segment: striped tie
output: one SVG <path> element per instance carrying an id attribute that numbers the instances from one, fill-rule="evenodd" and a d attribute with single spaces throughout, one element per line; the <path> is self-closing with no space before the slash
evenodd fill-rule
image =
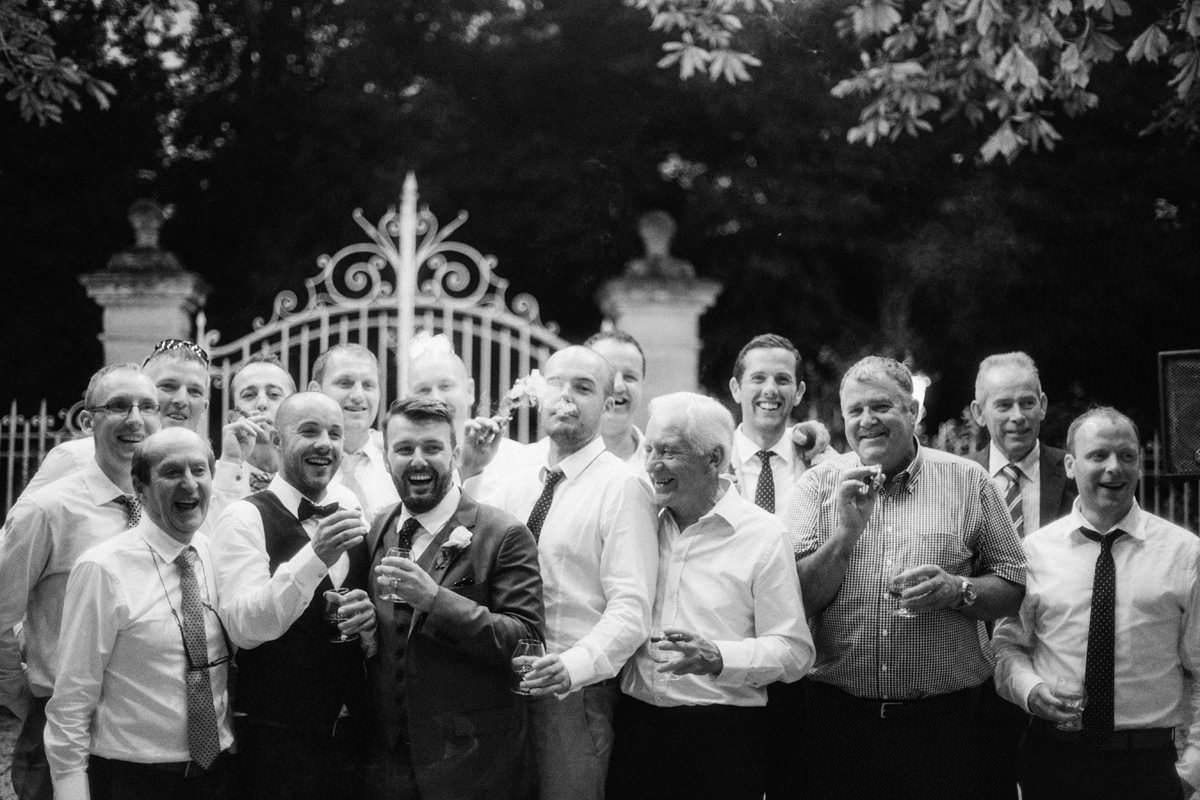
<path id="1" fill-rule="evenodd" d="M 1005 502 L 1008 509 L 1018 536 L 1023 538 L 1024 534 L 1023 525 L 1024 521 L 1021 494 L 1021 479 L 1022 473 L 1019 467 L 1014 463 L 1009 463 L 1002 468 L 1002 473 L 1008 481 L 1008 485 L 1005 496 Z"/>

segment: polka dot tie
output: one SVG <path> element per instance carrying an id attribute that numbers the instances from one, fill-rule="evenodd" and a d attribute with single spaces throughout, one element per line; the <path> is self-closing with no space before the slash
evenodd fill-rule
<path id="1" fill-rule="evenodd" d="M 1023 512 L 1021 496 L 1021 485 L 1020 481 L 1022 473 L 1019 467 L 1014 463 L 1009 463 L 1003 467 L 1001 471 L 1008 481 L 1008 486 L 1005 496 L 1005 502 L 1019 538 L 1024 536 L 1023 523 Z"/>
<path id="2" fill-rule="evenodd" d="M 189 546 L 183 549 L 174 561 L 180 572 L 182 598 L 181 605 L 183 619 L 184 641 L 188 652 L 186 682 L 187 724 L 189 752 L 192 761 L 207 770 L 221 752 L 208 665 L 207 639 L 200 593 L 193 565 L 197 557 L 195 549 Z"/>
<path id="3" fill-rule="evenodd" d="M 534 505 L 527 522 L 527 527 L 537 540 L 540 536 L 540 532 L 553 500 L 555 488 L 566 475 L 560 470 L 556 469 L 546 472 L 543 490 Z"/>
<path id="4" fill-rule="evenodd" d="M 130 495 L 121 495 L 115 498 L 115 502 L 124 507 L 126 515 L 126 520 L 127 528 L 134 528 L 140 523 L 142 512 L 142 507 L 140 501 L 136 496 Z"/>
<path id="5" fill-rule="evenodd" d="M 1082 534 L 1101 544 L 1101 550 L 1096 562 L 1093 585 L 1091 613 L 1088 634 L 1085 673 L 1085 687 L 1087 702 L 1082 718 L 1084 736 L 1087 741 L 1102 744 L 1109 739 L 1114 727 L 1114 685 L 1115 635 L 1114 631 L 1115 581 L 1115 566 L 1111 551 L 1113 544 L 1124 531 L 1117 530 L 1106 536 L 1081 527 Z"/>
<path id="6" fill-rule="evenodd" d="M 761 462 L 761 467 L 755 492 L 755 504 L 772 514 L 775 510 L 775 488 L 770 460 L 774 453 L 767 450 L 761 450 L 756 453 Z"/>

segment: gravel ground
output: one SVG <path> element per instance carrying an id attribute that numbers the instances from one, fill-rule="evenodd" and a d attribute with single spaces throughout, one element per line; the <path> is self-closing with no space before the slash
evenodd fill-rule
<path id="1" fill-rule="evenodd" d="M 0 711 L 0 800 L 14 800 L 10 778 L 11 753 L 19 728 L 17 720 L 6 711 Z"/>

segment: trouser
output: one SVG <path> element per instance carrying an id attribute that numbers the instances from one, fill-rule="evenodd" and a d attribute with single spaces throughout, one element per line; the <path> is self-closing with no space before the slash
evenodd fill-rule
<path id="1" fill-rule="evenodd" d="M 337 797 L 357 798 L 362 796 L 364 754 L 361 739 L 351 731 L 343 732 L 340 726 L 336 737 L 323 729 L 308 729 L 253 721 L 240 717 L 236 722 L 238 750 L 236 785 L 237 795 L 244 800 L 326 800 Z"/>
<path id="2" fill-rule="evenodd" d="M 1051 723 L 1035 718 L 1021 751 L 1020 770 L 1022 797 L 1028 800 L 1182 800 L 1182 789 L 1175 766 L 1176 754 L 1172 729 L 1144 729 L 1115 732 L 1109 742 L 1100 747 L 1085 744 L 1080 733 L 1057 731 Z"/>
<path id="3" fill-rule="evenodd" d="M 44 747 L 45 709 L 49 698 L 34 697 L 15 743 L 12 758 L 11 779 L 14 791 L 18 800 L 51 800 L 53 795 L 52 785 Z"/>
<path id="4" fill-rule="evenodd" d="M 193 764 L 146 764 L 107 759 L 94 755 L 89 758 L 88 781 L 92 800 L 147 800 L 151 798 L 163 798 L 167 800 L 227 800 L 232 797 L 232 757 L 227 753 L 222 753 L 206 771 Z"/>
<path id="5" fill-rule="evenodd" d="M 608 800 L 696 800 L 700 798 L 719 798 L 723 800 L 761 800 L 766 784 L 767 709 L 763 707 L 744 707 L 717 705 L 657 707 L 623 695 L 618 702 L 614 751 L 608 782 Z"/>
<path id="6" fill-rule="evenodd" d="M 808 761 L 809 788 L 804 800 L 859 800 L 876 797 L 891 800 L 963 800 L 977 797 L 990 775 L 980 774 L 977 733 L 977 687 L 914 701 L 896 702 L 857 698 L 822 682 L 808 681 L 805 702 L 810 725 L 806 726 L 806 746 L 799 756 Z"/>
<path id="7" fill-rule="evenodd" d="M 1019 749 L 1029 722 L 1029 715 L 1020 707 L 998 696 L 993 681 L 987 681 L 981 687 L 979 710 L 979 749 L 982 759 L 981 768 L 994 777 L 981 790 L 980 800 L 1018 800 L 1017 779 Z"/>
<path id="8" fill-rule="evenodd" d="M 768 800 L 795 800 L 803 796 L 806 781 L 805 772 L 808 760 L 797 755 L 802 753 L 803 741 L 805 679 L 791 683 L 775 683 L 768 686 L 767 721 L 768 738 L 766 743 L 767 765 L 767 777 L 766 794 Z"/>
<path id="9" fill-rule="evenodd" d="M 606 778 L 613 745 L 613 708 L 619 690 L 614 679 L 572 693 L 561 699 L 553 696 L 537 698 L 529 702 L 530 727 L 541 800 L 601 800 L 604 796 Z"/>

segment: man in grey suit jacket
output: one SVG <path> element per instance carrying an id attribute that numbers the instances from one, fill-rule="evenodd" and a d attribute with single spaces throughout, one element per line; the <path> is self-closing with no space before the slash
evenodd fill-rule
<path id="1" fill-rule="evenodd" d="M 385 456 L 402 502 L 380 512 L 367 538 L 373 577 L 369 588 L 378 616 L 379 650 L 367 665 L 377 725 L 368 784 L 374 796 L 392 799 L 450 800 L 467 797 L 508 798 L 520 793 L 526 724 L 524 700 L 513 693 L 512 653 L 521 639 L 542 639 L 543 603 L 536 542 L 524 524 L 504 511 L 475 502 L 454 483 L 454 465 L 458 452 L 452 409 L 441 400 L 417 396 L 394 403 L 386 423 Z M 410 548 L 411 558 L 386 556 L 389 547 Z"/>
<path id="2" fill-rule="evenodd" d="M 988 471 L 1008 504 L 1019 535 L 1023 536 L 1070 513 L 1077 492 L 1074 481 L 1067 480 L 1064 464 L 1065 451 L 1042 444 L 1038 439 L 1048 404 L 1034 361 L 1022 351 L 990 355 L 981 362 L 977 375 L 975 399 L 970 408 L 976 423 L 987 428 L 991 439 L 989 446 L 969 456 Z M 983 734 L 980 745 L 998 780 L 988 782 L 988 800 L 1016 800 L 1016 767 L 1018 744 L 1028 720 L 1019 708 L 998 698 L 989 680 L 980 704 L 981 723 L 979 729 Z"/>

